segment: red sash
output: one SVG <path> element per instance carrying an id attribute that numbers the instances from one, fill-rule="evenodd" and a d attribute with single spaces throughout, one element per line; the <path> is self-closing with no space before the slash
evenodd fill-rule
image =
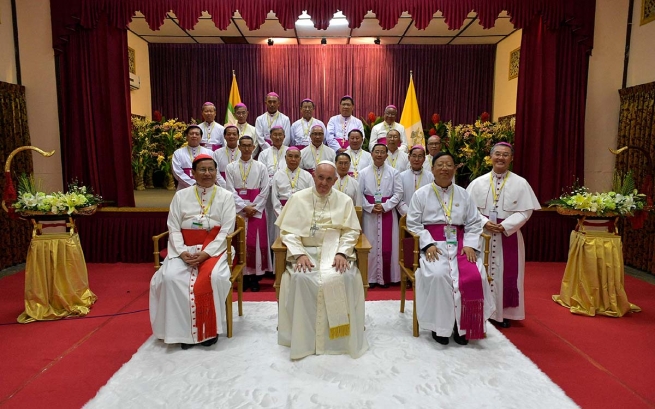
<path id="1" fill-rule="evenodd" d="M 392 250 L 393 219 L 393 211 L 389 211 L 381 214 L 382 218 L 382 232 L 377 236 L 381 236 L 382 246 L 382 250 L 383 270 L 382 274 L 384 283 L 390 283 L 391 281 Z M 375 204 L 374 196 L 368 195 L 363 195 L 369 204 Z M 391 197 L 382 197 L 382 203 L 384 203 Z M 371 272 L 369 272 L 370 277 Z"/>
<path id="2" fill-rule="evenodd" d="M 503 308 L 516 307 L 519 305 L 518 274 L 518 237 L 516 233 L 509 236 L 500 233 L 503 251 Z M 500 223 L 505 219 L 498 219 L 497 222 Z"/>
<path id="3" fill-rule="evenodd" d="M 288 200 L 289 199 L 280 199 L 280 202 L 283 208 L 285 206 Z"/>
<path id="4" fill-rule="evenodd" d="M 349 143 L 348 139 L 336 138 L 335 136 L 335 140 L 339 143 L 341 149 L 346 149 L 349 147 Z"/>
<path id="5" fill-rule="evenodd" d="M 193 179 L 192 170 L 192 168 L 182 168 L 183 172 Z"/>
<path id="6" fill-rule="evenodd" d="M 261 256 L 261 261 L 263 266 L 268 266 L 268 261 L 269 253 L 267 231 L 267 220 L 265 211 L 262 211 L 262 217 L 260 218 L 252 217 L 248 219 L 246 231 L 246 248 L 247 252 L 246 257 L 246 266 L 250 268 L 256 268 L 257 237 L 259 237 L 259 249 Z M 244 194 L 240 193 L 245 189 L 236 189 L 241 198 L 252 203 L 260 193 L 260 189 L 247 189 Z"/>
<path id="7" fill-rule="evenodd" d="M 217 336 L 217 322 L 216 313 L 213 296 L 213 290 L 211 284 L 211 273 L 222 253 L 215 257 L 210 257 L 199 265 L 196 282 L 192 285 L 190 283 L 190 290 L 193 294 L 193 302 L 196 313 L 196 326 L 198 330 L 197 339 L 198 343 Z M 215 239 L 221 228 L 220 226 L 215 226 L 208 232 L 203 229 L 182 229 L 181 231 L 185 245 L 189 246 L 198 245 L 202 245 L 202 250 Z"/>
<path id="8" fill-rule="evenodd" d="M 467 339 L 482 339 L 484 336 L 484 299 L 482 283 L 482 279 L 476 264 L 468 261 L 465 254 L 460 254 L 462 250 L 464 234 L 463 226 L 457 225 L 457 246 L 457 259 L 459 275 L 459 287 L 461 294 L 461 300 L 462 308 L 460 322 L 460 327 L 467 331 Z M 435 241 L 446 241 L 444 229 L 445 224 L 433 224 L 424 226 Z"/>

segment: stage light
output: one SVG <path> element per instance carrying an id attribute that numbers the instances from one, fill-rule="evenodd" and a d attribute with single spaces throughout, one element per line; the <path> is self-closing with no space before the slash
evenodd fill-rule
<path id="1" fill-rule="evenodd" d="M 378 37 L 374 40 L 374 44 L 379 45 L 381 44 L 381 41 L 379 37 Z"/>
<path id="2" fill-rule="evenodd" d="M 327 41 L 325 37 L 324 36 L 321 40 L 321 44 L 324 45 L 328 44 L 327 43 Z"/>
<path id="3" fill-rule="evenodd" d="M 274 44 L 274 42 L 272 38 L 269 38 L 267 42 L 268 46 L 273 46 Z"/>

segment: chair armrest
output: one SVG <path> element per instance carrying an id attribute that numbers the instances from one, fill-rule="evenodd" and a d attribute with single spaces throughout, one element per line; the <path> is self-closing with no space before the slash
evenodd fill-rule
<path id="1" fill-rule="evenodd" d="M 170 233 L 167 231 L 157 235 L 156 235 L 152 237 L 153 243 L 153 247 L 154 267 L 155 269 L 159 269 L 160 265 L 160 261 L 159 256 L 160 252 L 159 241 L 161 238 L 165 237 Z"/>
<path id="2" fill-rule="evenodd" d="M 277 237 L 271 247 L 274 253 L 275 263 L 274 269 L 275 277 L 275 281 L 274 286 L 276 293 L 276 299 L 280 300 L 279 299 L 279 291 L 281 280 L 282 275 L 285 269 L 286 265 L 287 246 L 283 243 L 280 237 Z"/>
<path id="3" fill-rule="evenodd" d="M 232 266 L 233 261 L 232 248 L 232 243 L 235 237 L 237 237 L 241 234 L 243 234 L 244 229 L 241 227 L 237 228 L 231 233 L 226 236 L 226 241 L 228 260 L 228 266 Z M 237 248 L 236 251 L 241 257 L 239 259 L 239 264 L 245 263 L 245 260 L 242 260 L 243 256 L 239 254 L 239 248 Z"/>

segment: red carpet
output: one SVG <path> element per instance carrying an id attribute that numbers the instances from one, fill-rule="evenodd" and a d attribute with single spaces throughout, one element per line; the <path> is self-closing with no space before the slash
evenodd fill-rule
<path id="1" fill-rule="evenodd" d="M 0 352 L 3 369 L 0 373 L 0 406 L 11 408 L 43 407 L 46 402 L 49 408 L 79 408 L 94 395 L 151 334 L 148 315 L 148 282 L 154 271 L 150 264 L 88 264 L 90 287 L 100 298 L 87 318 L 27 324 L 14 324 L 23 307 L 23 272 L 0 279 L 0 332 L 3 347 Z M 604 408 L 628 407 L 633 408 L 655 407 L 655 391 L 652 387 L 655 377 L 655 286 L 626 276 L 626 288 L 630 301 L 640 306 L 643 312 L 619 318 L 575 316 L 551 300 L 551 295 L 558 293 L 564 263 L 528 263 L 526 285 L 527 319 L 502 332 L 531 359 L 577 403 L 583 407 Z M 262 290 L 258 293 L 244 292 L 245 301 L 274 301 L 273 277 L 264 277 L 260 283 Z M 399 299 L 399 287 L 369 290 L 368 300 Z"/>

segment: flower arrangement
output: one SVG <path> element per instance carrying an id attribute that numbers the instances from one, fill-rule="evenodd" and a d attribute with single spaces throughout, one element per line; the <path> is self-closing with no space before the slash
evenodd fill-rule
<path id="1" fill-rule="evenodd" d="M 102 197 L 93 193 L 93 189 L 82 185 L 76 179 L 69 183 L 67 193 L 58 192 L 47 194 L 41 191 L 41 186 L 40 182 L 36 182 L 32 175 L 21 174 L 18 179 L 18 194 L 17 201 L 12 205 L 19 214 L 37 215 L 83 214 L 88 215 L 94 213 L 98 204 L 102 203 Z"/>
<path id="2" fill-rule="evenodd" d="M 134 181 L 135 189 L 140 190 L 147 188 L 154 188 L 152 178 L 153 172 L 159 170 L 164 173 L 166 180 L 166 188 L 174 188 L 172 174 L 172 156 L 175 151 L 187 143 L 182 133 L 186 129 L 187 124 L 176 119 L 167 120 L 156 112 L 152 116 L 159 119 L 151 121 L 138 117 L 132 117 L 132 165 L 134 173 Z"/>
<path id="3" fill-rule="evenodd" d="M 631 171 L 622 176 L 615 171 L 612 191 L 599 193 L 598 192 L 592 193 L 587 187 L 575 185 L 569 189 L 558 198 L 548 202 L 549 207 L 556 206 L 561 214 L 575 215 L 602 216 L 612 217 L 617 216 L 633 216 L 636 211 L 645 210 L 647 203 L 645 194 L 638 193 Z"/>
<path id="4" fill-rule="evenodd" d="M 499 142 L 514 143 L 515 121 L 511 120 L 507 123 L 490 122 L 490 117 L 488 113 L 484 112 L 475 123 L 453 126 L 451 122 L 443 123 L 437 113 L 432 116 L 433 125 L 428 131 L 428 137 L 432 135 L 439 135 L 442 139 L 443 149 L 451 154 L 459 168 L 457 175 L 458 184 L 464 185 L 491 170 L 492 166 L 490 155 L 491 146 Z"/>
<path id="5" fill-rule="evenodd" d="M 361 148 L 367 151 L 369 150 L 369 144 L 372 128 L 376 125 L 382 122 L 385 119 L 381 116 L 376 116 L 374 112 L 369 112 L 366 118 L 360 118 L 363 124 L 364 140 Z"/>

